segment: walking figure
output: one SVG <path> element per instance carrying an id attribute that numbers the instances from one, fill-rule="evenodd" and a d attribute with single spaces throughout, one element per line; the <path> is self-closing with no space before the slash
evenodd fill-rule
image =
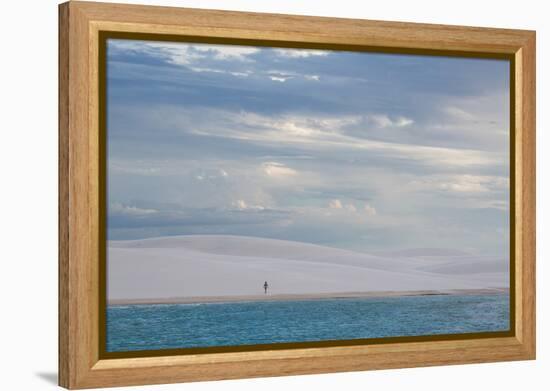
<path id="1" fill-rule="evenodd" d="M 263 286 L 264 288 L 264 294 L 267 294 L 267 290 L 269 285 L 268 285 L 267 281 L 265 281 Z"/>

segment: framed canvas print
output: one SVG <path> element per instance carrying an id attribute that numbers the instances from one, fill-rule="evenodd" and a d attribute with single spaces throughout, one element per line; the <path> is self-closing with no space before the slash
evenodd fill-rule
<path id="1" fill-rule="evenodd" d="M 84 388 L 529 359 L 535 359 L 535 32 L 526 31 L 80 2 L 60 4 L 60 325 L 59 380 L 65 388 Z"/>

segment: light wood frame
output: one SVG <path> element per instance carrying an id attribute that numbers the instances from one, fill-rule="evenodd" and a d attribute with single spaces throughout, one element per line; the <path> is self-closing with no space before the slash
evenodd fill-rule
<path id="1" fill-rule="evenodd" d="M 59 384 L 69 389 L 255 377 L 306 374 L 451 364 L 534 359 L 536 347 L 535 336 L 535 32 L 531 31 L 282 15 L 97 3 L 72 1 L 59 5 Z M 238 42 L 265 42 L 288 47 L 351 47 L 367 50 L 412 53 L 493 56 L 508 56 L 514 65 L 511 69 L 512 101 L 511 123 L 514 130 L 511 183 L 514 230 L 511 235 L 513 264 L 511 290 L 515 308 L 511 334 L 507 337 L 403 342 L 376 344 L 147 357 L 105 359 L 100 357 L 99 303 L 100 247 L 100 175 L 105 163 L 101 158 L 99 85 L 98 80 L 99 36 L 102 31 L 143 33 L 193 37 L 199 39 L 231 39 Z"/>

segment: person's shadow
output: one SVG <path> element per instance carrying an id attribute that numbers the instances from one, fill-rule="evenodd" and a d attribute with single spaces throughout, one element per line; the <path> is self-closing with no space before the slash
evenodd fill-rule
<path id="1" fill-rule="evenodd" d="M 46 382 L 55 385 L 59 384 L 58 383 L 58 376 L 57 372 L 40 372 L 35 374 L 36 376 L 40 378 Z"/>

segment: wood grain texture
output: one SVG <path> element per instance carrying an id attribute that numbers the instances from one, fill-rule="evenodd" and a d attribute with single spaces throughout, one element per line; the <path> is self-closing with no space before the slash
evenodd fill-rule
<path id="1" fill-rule="evenodd" d="M 316 373 L 528 359 L 535 358 L 535 32 L 528 31 L 282 15 L 78 2 L 68 2 L 59 7 L 59 284 L 59 383 L 66 388 L 82 388 Z M 395 52 L 438 53 L 446 51 L 454 55 L 487 54 L 513 56 L 515 64 L 515 106 L 514 111 L 515 147 L 515 282 L 516 312 L 515 337 L 429 342 L 415 342 L 357 346 L 188 355 L 184 356 L 113 359 L 99 359 L 98 260 L 100 246 L 99 223 L 99 175 L 101 170 L 99 147 L 98 43 L 100 30 L 172 35 L 173 37 L 245 40 L 255 44 L 316 47 L 329 45 Z"/>
<path id="2" fill-rule="evenodd" d="M 503 53 L 515 53 L 525 41 L 525 32 L 517 30 L 394 22 L 272 14 L 191 9 L 168 7 L 155 7 L 135 5 L 78 2 L 72 2 L 95 20 L 109 23 L 104 25 L 115 31 L 146 32 L 214 37 L 242 38 L 290 42 L 331 43 L 351 44 L 378 47 L 393 47 L 418 49 L 468 51 Z"/>
<path id="3" fill-rule="evenodd" d="M 69 233 L 69 223 L 68 219 L 69 213 L 69 185 L 68 181 L 69 175 L 68 157 L 69 141 L 69 126 L 68 122 L 69 114 L 69 94 L 68 90 L 69 82 L 68 72 L 69 54 L 68 46 L 69 6 L 59 7 L 59 82 L 59 108 L 58 112 L 59 124 L 59 133 L 58 148 L 59 152 L 58 173 L 58 200 L 59 204 L 58 217 L 59 234 L 58 253 L 59 261 L 58 272 L 59 290 L 58 313 L 60 326 L 58 335 L 59 345 L 59 383 L 63 385 L 69 384 L 68 376 L 70 372 L 69 361 L 70 354 L 69 349 L 69 295 L 68 287 Z"/>
<path id="4" fill-rule="evenodd" d="M 59 6 L 60 12 L 60 102 L 60 116 L 63 120 L 60 125 L 60 194 L 64 195 L 60 200 L 60 278 L 59 282 L 60 318 L 60 351 L 59 384 L 72 389 L 90 372 L 90 368 L 97 362 L 97 348 L 93 347 L 92 337 L 97 331 L 97 324 L 92 324 L 97 312 L 97 301 L 93 296 L 98 277 L 92 272 L 96 264 L 91 249 L 93 235 L 90 216 L 90 199 L 92 188 L 90 162 L 94 160 L 90 155 L 88 138 L 95 133 L 88 122 L 92 109 L 89 105 L 88 52 L 89 34 L 88 20 L 79 8 L 67 3 Z"/>
<path id="5" fill-rule="evenodd" d="M 521 193 L 521 213 L 515 218 L 522 222 L 521 246 L 522 250 L 519 263 L 522 268 L 519 284 L 518 292 L 521 292 L 521 301 L 522 317 L 520 321 L 522 327 L 521 334 L 518 334 L 530 357 L 534 359 L 536 354 L 536 320 L 535 316 L 536 284 L 536 189 L 536 102 L 536 40 L 534 32 L 517 55 L 521 60 L 521 85 L 516 94 L 522 94 L 518 98 L 521 102 L 518 124 L 521 134 L 521 161 L 517 162 L 522 171 L 521 182 L 516 183 L 516 194 Z"/>

